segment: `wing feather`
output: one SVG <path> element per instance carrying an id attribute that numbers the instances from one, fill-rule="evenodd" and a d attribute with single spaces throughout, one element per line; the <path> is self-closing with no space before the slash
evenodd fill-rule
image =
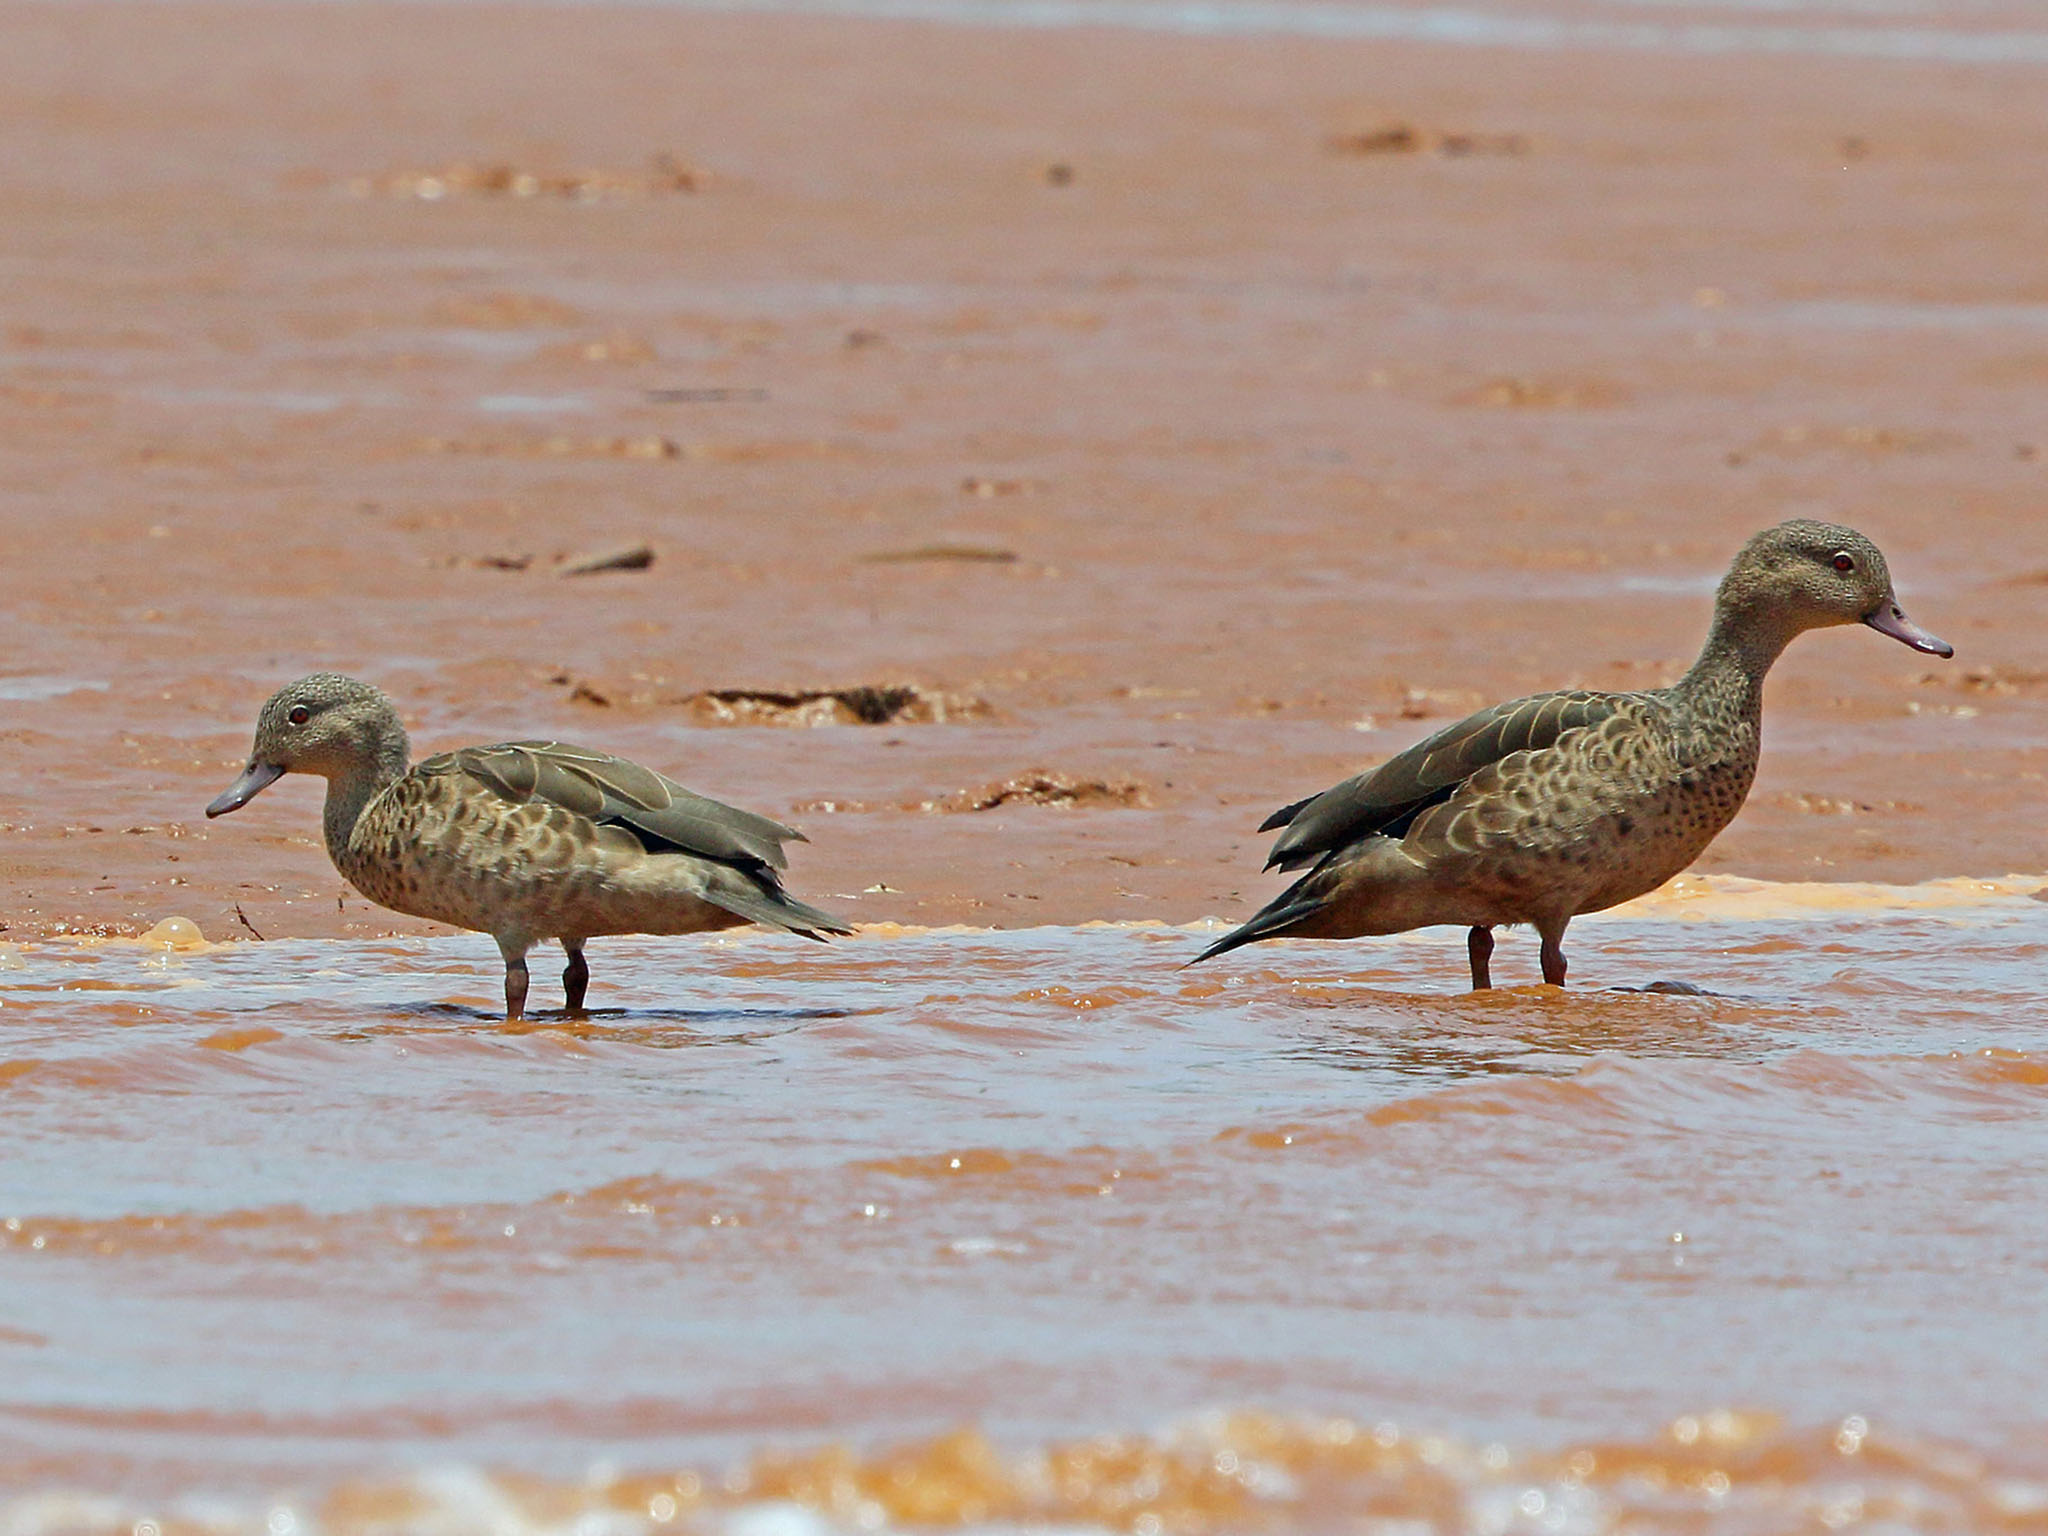
<path id="1" fill-rule="evenodd" d="M 618 827 L 632 833 L 648 852 L 678 851 L 740 866 L 787 867 L 782 843 L 805 840 L 800 832 L 774 820 L 698 795 L 651 769 L 624 759 L 558 741 L 523 741 L 460 749 L 422 762 L 420 772 L 463 772 L 512 803 L 545 802 L 588 818 L 601 827 Z"/>
<path id="2" fill-rule="evenodd" d="M 1438 732 L 1377 767 L 1274 813 L 1259 830 L 1287 827 L 1270 852 L 1266 867 L 1294 871 L 1369 835 L 1402 836 L 1421 814 L 1450 799 L 1468 780 L 1514 753 L 1550 748 L 1568 731 L 1601 723 L 1617 713 L 1618 701 L 1612 694 L 1570 691 L 1533 696 L 1484 709 Z"/>

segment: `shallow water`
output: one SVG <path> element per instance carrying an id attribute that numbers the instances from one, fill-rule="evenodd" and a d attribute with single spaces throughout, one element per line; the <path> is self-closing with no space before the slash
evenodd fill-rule
<path id="1" fill-rule="evenodd" d="M 1997 0 L 1465 0 L 1452 6 L 824 0 L 723 16 L 685 6 L 62 4 L 11 7 L 0 62 L 2 512 L 21 530 L 0 573 L 7 727 L 0 973 L 0 1531 L 1001 1531 L 2044 1530 L 2042 881 L 1815 887 L 1714 880 L 1573 930 L 1573 989 L 1466 995 L 1458 934 L 1178 962 L 1270 896 L 1260 819 L 1488 701 L 1564 684 L 1643 687 L 1684 669 L 1730 551 L 1778 515 L 1843 515 L 1879 537 L 1914 615 L 1961 649 L 1945 668 L 1858 631 L 1802 639 L 1774 674 L 1757 791 L 1703 868 L 1841 881 L 2048 867 L 2038 754 L 2048 735 L 2048 551 L 2040 546 L 2042 16 Z M 317 784 L 292 780 L 223 824 L 198 814 L 242 766 L 261 698 L 316 666 L 371 677 L 400 699 L 419 752 L 538 734 L 587 741 L 804 828 L 791 888 L 866 925 L 831 949 L 762 936 L 597 945 L 594 1021 L 503 1027 L 490 942 L 435 937 L 342 891 L 319 847 Z M 958 724 L 810 730 L 711 726 L 692 697 L 903 684 L 976 705 Z M 1039 770 L 1106 791 L 1091 808 L 962 809 Z M 67 931 L 138 932 L 171 912 L 196 918 L 219 949 L 79 943 Z M 595 177 L 618 197 L 498 196 L 499 171 Z M 650 569 L 556 581 L 557 559 L 645 542 Z M 671 154 L 707 173 L 687 197 L 649 180 Z M 1507 935 L 1499 975 L 1533 980 L 1534 940 Z M 1407 153 L 1353 152 L 1400 126 Z"/>
<path id="2" fill-rule="evenodd" d="M 137 1519 L 232 1529 L 633 1529 L 680 1520 L 735 1530 L 1050 1522 L 1118 1529 L 1686 1529 L 1716 1511 L 1735 1529 L 1885 1519 L 1893 1529 L 2036 1529 L 2048 1502 L 2039 1168 L 2048 1150 L 2041 880 L 1885 888 L 1700 881 L 1573 929 L 1574 988 L 1463 993 L 1457 935 L 1265 948 L 1181 971 L 1206 931 L 1155 926 L 868 932 L 828 949 L 773 936 L 602 945 L 589 1021 L 495 1019 L 496 960 L 481 938 L 189 945 L 45 941 L 0 955 L 5 1429 L 6 1529 L 128 1529 Z M 1497 976 L 1531 970 L 1525 935 L 1505 936 Z M 1620 991 L 1667 979 L 1706 995 Z"/>
<path id="3" fill-rule="evenodd" d="M 1030 29 L 1117 28 L 1205 37 L 1297 36 L 1346 41 L 1396 41 L 1537 51 L 1612 50 L 1706 56 L 1737 54 L 1811 56 L 1972 65 L 2039 67 L 2048 61 L 2048 34 L 2031 25 L 2039 19 L 2022 7 L 1970 10 L 1951 4 L 1901 15 L 1898 11 L 1853 13 L 1812 0 L 1787 0 L 1775 7 L 1697 0 L 1680 5 L 1527 5 L 1507 0 L 1459 6 L 1333 3 L 1329 0 L 661 0 L 684 9 L 899 20 Z"/>

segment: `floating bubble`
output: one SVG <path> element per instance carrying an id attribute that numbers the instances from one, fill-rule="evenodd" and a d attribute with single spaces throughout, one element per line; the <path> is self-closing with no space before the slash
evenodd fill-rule
<path id="1" fill-rule="evenodd" d="M 145 945 L 176 951 L 195 950 L 207 947 L 207 942 L 197 924 L 186 917 L 175 916 L 162 919 L 140 937 L 139 942 Z"/>

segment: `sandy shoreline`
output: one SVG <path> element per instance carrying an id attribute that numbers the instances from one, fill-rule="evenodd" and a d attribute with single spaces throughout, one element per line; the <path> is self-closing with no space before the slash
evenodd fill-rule
<path id="1" fill-rule="evenodd" d="M 808 829 L 792 883 L 866 921 L 999 924 L 1243 914 L 1274 887 L 1258 874 L 1261 816 L 1487 699 L 1567 683 L 1642 686 L 1680 670 L 1703 632 L 1707 586 L 1747 531 L 1787 514 L 1840 516 L 1880 539 L 1914 616 L 1959 646 L 1947 668 L 1859 631 L 1805 639 L 1773 678 L 1764 768 L 1750 806 L 1701 867 L 1760 878 L 1896 881 L 2048 866 L 2039 749 L 2048 694 L 2048 542 L 2041 517 L 2048 345 L 2037 72 L 1854 60 L 1534 53 L 1402 43 L 1038 32 L 652 10 L 9 6 L 0 58 L 0 519 L 0 677 L 11 771 L 0 800 L 0 916 L 14 935 L 188 916 L 225 938 L 238 903 L 263 930 L 313 936 L 405 928 L 348 895 L 318 849 L 317 788 L 293 783 L 211 827 L 198 810 L 234 772 L 262 696 L 315 665 L 371 676 L 401 700 L 419 748 L 549 733 L 627 753 Z M 811 690 L 906 682 L 980 703 L 962 722 L 802 729 L 705 725 L 704 690 Z M 956 809 L 1035 769 L 1113 790 L 1101 806 Z M 563 579 L 555 557 L 646 541 L 652 569 Z"/>

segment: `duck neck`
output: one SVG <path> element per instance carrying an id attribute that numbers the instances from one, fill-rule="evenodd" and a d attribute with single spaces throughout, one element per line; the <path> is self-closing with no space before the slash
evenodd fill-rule
<path id="1" fill-rule="evenodd" d="M 1768 672 L 1798 631 L 1759 611 L 1725 604 L 1717 607 L 1707 640 L 1694 664 L 1674 690 L 1738 714 L 1752 715 L 1760 712 L 1763 683 Z"/>
<path id="2" fill-rule="evenodd" d="M 371 802 L 408 771 L 410 750 L 408 737 L 395 718 L 378 724 L 336 770 L 329 773 L 323 818 L 324 839 L 331 858 L 340 863 L 356 825 Z"/>

